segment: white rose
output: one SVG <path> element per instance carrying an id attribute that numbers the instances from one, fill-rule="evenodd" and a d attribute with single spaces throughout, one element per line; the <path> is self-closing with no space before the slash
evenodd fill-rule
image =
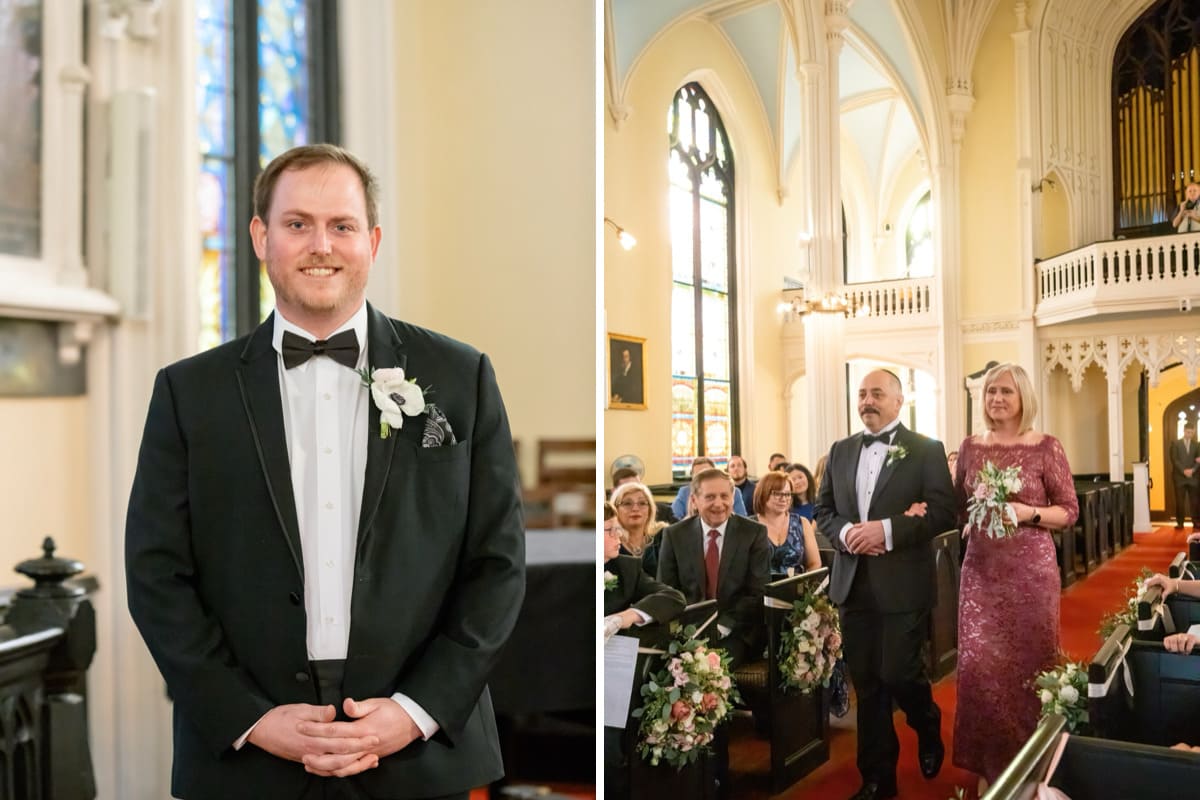
<path id="1" fill-rule="evenodd" d="M 382 368 L 372 372 L 371 394 L 376 405 L 380 410 L 382 421 L 392 428 L 398 429 L 402 427 L 404 416 L 415 416 L 424 412 L 425 406 L 422 389 L 414 382 L 408 381 L 402 368 Z"/>
<path id="2" fill-rule="evenodd" d="M 1079 698 L 1078 691 L 1072 686 L 1069 685 L 1062 688 L 1059 693 L 1060 699 L 1067 704 L 1074 704 Z"/>
<path id="3" fill-rule="evenodd" d="M 1040 694 L 1040 699 L 1043 705 L 1047 705 L 1053 702 L 1054 698 L 1054 694 L 1048 689 L 1043 689 Z"/>

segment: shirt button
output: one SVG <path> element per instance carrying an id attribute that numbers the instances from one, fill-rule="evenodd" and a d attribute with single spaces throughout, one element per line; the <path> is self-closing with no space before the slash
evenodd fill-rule
<path id="1" fill-rule="evenodd" d="M 327 392 L 328 393 L 324 393 L 323 398 L 327 401 L 331 399 L 331 394 Z"/>
<path id="2" fill-rule="evenodd" d="M 327 567 L 332 568 L 334 565 L 334 561 L 332 560 L 326 560 L 325 565 Z"/>
<path id="3" fill-rule="evenodd" d="M 328 447 L 324 448 L 324 453 L 328 455 L 333 453 L 332 448 Z"/>
<path id="4" fill-rule="evenodd" d="M 325 505 L 326 509 L 331 510 L 334 508 L 334 504 L 331 502 L 327 502 Z"/>
<path id="5" fill-rule="evenodd" d="M 335 621 L 333 617 L 325 617 L 324 622 L 329 625 L 333 625 Z"/>

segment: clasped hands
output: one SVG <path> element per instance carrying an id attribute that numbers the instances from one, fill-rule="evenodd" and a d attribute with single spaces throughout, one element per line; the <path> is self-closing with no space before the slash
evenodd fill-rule
<path id="1" fill-rule="evenodd" d="M 880 555 L 886 552 L 886 543 L 884 527 L 881 520 L 873 520 L 852 525 L 845 533 L 844 540 L 848 550 L 852 553 L 858 555 Z M 921 517 L 925 516 L 927 504 L 923 502 L 915 502 L 905 511 L 904 516 L 912 516 Z"/>
<path id="2" fill-rule="evenodd" d="M 250 733 L 248 742 L 276 756 L 303 764 L 307 772 L 324 777 L 347 777 L 378 766 L 380 758 L 399 751 L 421 736 L 421 731 L 404 708 L 390 698 L 370 698 L 359 701 L 347 698 L 342 707 L 351 721 L 335 721 L 336 714 L 333 705 L 290 704 L 277 706 L 265 714 Z"/>

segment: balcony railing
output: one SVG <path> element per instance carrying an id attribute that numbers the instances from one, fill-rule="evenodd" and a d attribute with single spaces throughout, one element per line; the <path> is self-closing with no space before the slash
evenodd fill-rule
<path id="1" fill-rule="evenodd" d="M 1040 262 L 1037 266 L 1037 306 L 1035 315 L 1038 324 L 1045 325 L 1105 314 L 1163 310 L 1189 311 L 1194 297 L 1200 303 L 1200 234 L 1190 233 L 1095 243 Z"/>
<path id="2" fill-rule="evenodd" d="M 872 318 L 888 318 L 894 321 L 934 322 L 934 277 L 922 277 L 846 285 L 843 290 L 849 304 L 848 316 L 855 319 Z"/>

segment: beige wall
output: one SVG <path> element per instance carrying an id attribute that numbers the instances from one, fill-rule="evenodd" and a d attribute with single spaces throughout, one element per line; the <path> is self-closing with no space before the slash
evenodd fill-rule
<path id="1" fill-rule="evenodd" d="M 528 0 L 515 3 L 480 3 L 469 0 L 404 0 L 397 11 L 397 93 L 401 187 L 384 187 L 385 202 L 399 203 L 403 228 L 384 235 L 382 248 L 395 247 L 402 272 L 394 313 L 475 345 L 489 354 L 494 362 L 515 438 L 521 440 L 524 481 L 533 481 L 537 439 L 544 437 L 592 437 L 596 435 L 595 309 L 596 279 L 596 170 L 595 23 L 592 3 Z"/>
<path id="2" fill-rule="evenodd" d="M 53 536 L 58 548 L 56 555 L 78 559 L 88 565 L 92 554 L 91 528 L 88 516 L 90 470 L 86 421 L 86 399 L 82 397 L 35 399 L 0 399 L 0 440 L 3 444 L 3 455 L 0 459 L 0 506 L 4 511 L 0 537 L 0 587 L 29 585 L 26 579 L 11 570 L 18 562 L 40 556 L 42 539 Z"/>
<path id="3" fill-rule="evenodd" d="M 1067 193 L 1068 189 L 1067 185 L 1054 171 L 1046 176 L 1056 184 L 1052 190 L 1044 181 L 1042 190 L 1037 196 L 1041 206 L 1040 225 L 1035 237 L 1035 257 L 1046 259 L 1072 249 L 1072 241 Z M 1040 222 L 1035 216 L 1035 226 Z"/>
<path id="4" fill-rule="evenodd" d="M 1093 365 L 1086 372 L 1080 392 L 1073 392 L 1067 372 L 1058 369 L 1046 376 L 1043 393 L 1046 409 L 1037 427 L 1060 438 L 1073 473 L 1108 473 L 1108 415 L 1107 382 L 1103 371 Z M 1136 406 L 1133 411 L 1136 417 Z"/>
<path id="5" fill-rule="evenodd" d="M 1014 27 L 1013 15 L 998 12 L 982 37 L 973 71 L 976 102 L 967 122 L 967 129 L 961 152 L 961 205 L 960 209 L 962 254 L 961 312 L 965 318 L 1011 313 L 1020 309 L 1020 281 L 1016 279 L 1018 266 L 1018 201 L 1014 176 L 1017 153 L 1016 144 L 1013 44 L 1011 37 Z"/>
<path id="6" fill-rule="evenodd" d="M 770 451 L 785 446 L 783 387 L 792 376 L 784 376 L 780 340 L 782 320 L 777 309 L 783 274 L 799 267 L 796 238 L 801 229 L 795 200 L 779 203 L 774 160 L 763 114 L 744 68 L 723 37 L 705 22 L 693 21 L 674 27 L 647 49 L 630 78 L 628 101 L 633 114 L 618 130 L 609 116 L 604 114 L 605 214 L 638 236 L 637 248 L 622 251 L 610 231 L 604 237 L 604 300 L 607 331 L 645 338 L 647 410 L 605 410 L 604 467 L 620 454 L 636 453 L 644 459 L 650 483 L 670 480 L 670 341 L 671 253 L 669 236 L 666 113 L 675 90 L 688 81 L 698 79 L 713 99 L 725 123 L 734 154 L 736 178 L 738 276 L 741 379 L 741 451 L 754 470 Z"/>

